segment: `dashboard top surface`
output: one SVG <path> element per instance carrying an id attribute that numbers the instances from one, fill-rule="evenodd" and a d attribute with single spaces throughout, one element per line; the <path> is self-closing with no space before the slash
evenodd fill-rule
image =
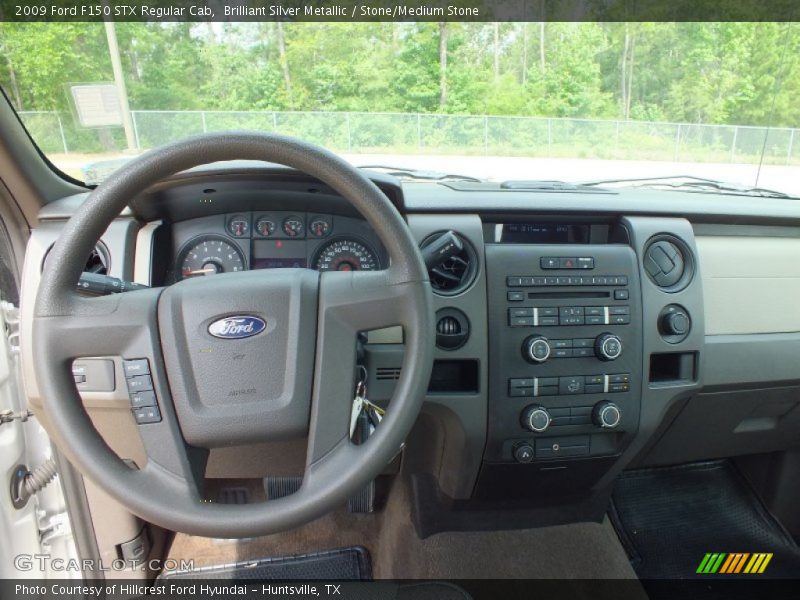
<path id="1" fill-rule="evenodd" d="M 586 215 L 612 215 L 617 214 L 683 216 L 699 222 L 796 224 L 800 222 L 800 202 L 792 200 L 632 188 L 614 188 L 613 193 L 551 192 L 516 190 L 496 190 L 463 191 L 433 182 L 403 182 L 392 176 L 365 170 L 366 174 L 387 194 L 402 213 L 442 213 L 471 212 L 484 214 L 501 213 L 574 213 Z M 275 210 L 293 210 L 301 201 L 305 210 L 330 212 L 347 216 L 357 216 L 352 207 L 331 188 L 293 169 L 260 164 L 231 162 L 212 165 L 177 174 L 138 196 L 123 214 L 145 221 L 164 219 L 175 221 L 237 210 L 257 210 L 267 204 Z M 38 216 L 42 220 L 60 220 L 69 218 L 88 194 L 76 194 L 45 205 Z"/>

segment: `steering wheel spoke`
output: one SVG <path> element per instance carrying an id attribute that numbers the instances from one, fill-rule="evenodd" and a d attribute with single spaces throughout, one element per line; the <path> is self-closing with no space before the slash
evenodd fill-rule
<path id="1" fill-rule="evenodd" d="M 91 356 L 121 356 L 157 347 L 158 341 L 156 330 L 156 306 L 161 290 L 157 288 L 149 288 L 132 292 L 96 297 L 88 297 L 72 292 L 56 311 L 38 318 L 36 325 L 36 342 L 47 344 L 51 358 L 66 362 L 76 358 Z"/>
<path id="2" fill-rule="evenodd" d="M 307 467 L 313 471 L 313 465 L 348 440 L 351 408 L 354 397 L 354 377 L 356 366 L 356 337 L 359 332 L 390 326 L 401 326 L 410 343 L 415 344 L 414 336 L 427 334 L 423 325 L 429 317 L 425 311 L 432 311 L 428 281 L 407 281 L 395 271 L 389 269 L 384 271 L 336 273 L 324 273 L 320 280 L 317 353 L 307 460 Z M 404 379 L 402 374 L 394 395 L 400 394 L 404 388 Z M 391 422 L 391 409 L 387 415 Z M 428 364 L 433 357 L 426 357 Z"/>

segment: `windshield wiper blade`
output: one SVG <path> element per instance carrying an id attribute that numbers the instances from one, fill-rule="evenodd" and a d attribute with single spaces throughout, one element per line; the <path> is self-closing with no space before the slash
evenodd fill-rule
<path id="1" fill-rule="evenodd" d="M 483 180 L 476 177 L 464 175 L 441 172 L 430 170 L 425 170 L 406 168 L 387 165 L 360 165 L 358 168 L 383 171 L 390 175 L 403 178 L 404 177 L 412 179 L 436 181 L 457 180 L 476 182 L 482 182 Z"/>
<path id="2" fill-rule="evenodd" d="M 638 184 L 638 187 L 665 187 L 670 189 L 685 190 L 700 192 L 709 192 L 725 194 L 788 199 L 794 198 L 793 196 L 779 191 L 758 187 L 743 186 L 722 181 L 689 175 L 675 175 L 673 176 L 611 179 L 585 182 L 586 186 L 605 185 L 615 183 L 625 183 Z"/>

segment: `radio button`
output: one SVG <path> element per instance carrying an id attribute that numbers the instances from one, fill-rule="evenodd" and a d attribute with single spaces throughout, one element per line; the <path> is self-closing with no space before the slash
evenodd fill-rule
<path id="1" fill-rule="evenodd" d="M 534 326 L 534 319 L 531 315 L 531 317 L 509 317 L 509 327 L 530 327 Z"/>
<path id="2" fill-rule="evenodd" d="M 508 393 L 509 397 L 531 397 L 535 396 L 533 387 L 525 388 L 520 387 L 516 388 L 510 388 Z"/>
<path id="3" fill-rule="evenodd" d="M 584 377 L 584 382 L 586 385 L 595 384 L 603 385 L 605 380 L 605 375 L 589 375 Z"/>
<path id="4" fill-rule="evenodd" d="M 583 325 L 585 321 L 583 315 L 577 316 L 561 317 L 560 322 L 561 325 L 573 326 L 576 325 Z"/>
<path id="5" fill-rule="evenodd" d="M 557 340 L 551 340 L 551 345 L 554 349 L 569 348 L 573 347 L 573 340 L 569 339 L 561 339 Z"/>
<path id="6" fill-rule="evenodd" d="M 520 291 L 509 291 L 507 294 L 508 301 L 516 302 L 525 300 L 525 293 Z"/>
<path id="7" fill-rule="evenodd" d="M 540 317 L 557 316 L 559 315 L 559 311 L 558 307 L 542 307 L 538 309 L 538 314 Z"/>
<path id="8" fill-rule="evenodd" d="M 600 316 L 604 315 L 604 306 L 592 306 L 590 307 L 584 307 L 584 314 L 588 316 Z"/>
<path id="9" fill-rule="evenodd" d="M 559 321 L 558 317 L 545 317 L 539 316 L 539 326 L 555 326 L 559 325 Z"/>
<path id="10" fill-rule="evenodd" d="M 591 394 L 600 393 L 604 393 L 604 384 L 587 384 L 584 388 L 584 393 Z"/>
<path id="11" fill-rule="evenodd" d="M 537 389 L 537 396 L 554 396 L 559 394 L 559 388 L 556 386 L 544 386 L 546 387 L 539 386 Z"/>
<path id="12" fill-rule="evenodd" d="M 514 317 L 534 317 L 534 309 L 532 308 L 522 307 L 516 308 L 517 307 L 508 309 L 509 318 Z"/>
<path id="13" fill-rule="evenodd" d="M 509 387 L 512 388 L 535 387 L 535 378 L 513 378 L 509 380 Z"/>
<path id="14" fill-rule="evenodd" d="M 630 323 L 630 315 L 610 315 L 609 320 L 609 325 L 622 325 Z"/>
<path id="15" fill-rule="evenodd" d="M 629 298 L 629 292 L 626 288 L 621 290 L 614 290 L 614 299 L 617 300 L 628 300 Z"/>
<path id="16" fill-rule="evenodd" d="M 630 305 L 619 305 L 617 306 L 609 306 L 609 315 L 630 315 Z"/>
<path id="17" fill-rule="evenodd" d="M 583 338 L 579 339 L 573 339 L 573 348 L 592 348 L 594 345 L 594 338 Z"/>
<path id="18" fill-rule="evenodd" d="M 553 350 L 552 354 L 553 358 L 573 358 L 574 354 L 572 349 L 564 348 L 558 349 Z"/>
<path id="19" fill-rule="evenodd" d="M 586 316 L 585 321 L 585 325 L 601 325 L 605 324 L 604 315 L 598 316 L 592 315 L 594 316 Z"/>
<path id="20" fill-rule="evenodd" d="M 539 387 L 558 386 L 559 382 L 558 377 L 537 377 L 537 383 Z"/>
<path id="21" fill-rule="evenodd" d="M 592 348 L 578 348 L 573 350 L 573 358 L 592 357 L 594 354 Z"/>

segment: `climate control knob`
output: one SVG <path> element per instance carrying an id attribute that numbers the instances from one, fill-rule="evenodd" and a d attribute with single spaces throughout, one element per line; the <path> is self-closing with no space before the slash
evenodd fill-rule
<path id="1" fill-rule="evenodd" d="M 523 412 L 521 416 L 521 423 L 524 428 L 537 433 L 545 431 L 551 425 L 551 417 L 548 411 L 543 407 L 539 405 L 529 405 Z"/>
<path id="2" fill-rule="evenodd" d="M 603 361 L 612 361 L 620 357 L 622 353 L 622 341 L 618 336 L 610 333 L 603 333 L 596 338 L 594 348 L 597 358 Z"/>
<path id="3" fill-rule="evenodd" d="M 528 361 L 536 364 L 545 362 L 549 358 L 551 351 L 551 347 L 548 339 L 542 336 L 535 335 L 527 337 L 523 343 L 522 351 L 524 358 Z"/>
<path id="4" fill-rule="evenodd" d="M 619 408 L 615 403 L 608 401 L 601 401 L 594 406 L 592 413 L 592 419 L 594 424 L 599 427 L 607 429 L 613 429 L 618 425 L 621 419 L 621 413 Z"/>

